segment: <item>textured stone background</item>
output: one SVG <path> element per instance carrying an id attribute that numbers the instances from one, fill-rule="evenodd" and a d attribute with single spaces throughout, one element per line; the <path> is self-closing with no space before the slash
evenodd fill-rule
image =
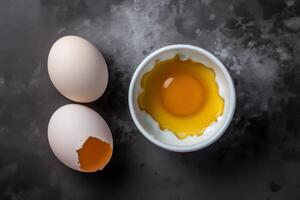
<path id="1" fill-rule="evenodd" d="M 214 199 L 231 200 L 240 199 L 275 200 L 284 199 L 295 200 L 300 199 L 300 36 L 300 0 L 203 0 L 199 1 L 183 0 L 125 0 L 95 1 L 11 0 L 1 1 L 0 10 L 0 199 L 172 199 Z M 202 151 L 182 154 L 169 152 L 156 147 L 144 138 L 135 127 L 130 117 L 127 105 L 127 93 L 130 79 L 135 69 L 145 56 L 166 44 L 185 43 L 199 46 L 210 51 L 222 60 L 234 78 L 237 94 L 237 110 L 230 128 L 218 142 Z M 58 93 L 49 80 L 46 65 L 48 52 L 53 42 L 60 37 L 69 34 L 75 34 L 86 38 L 95 44 L 104 55 L 108 63 L 110 75 L 109 86 L 104 96 L 92 104 L 87 104 L 103 116 L 112 130 L 115 146 L 113 158 L 104 171 L 92 174 L 83 174 L 67 168 L 57 160 L 49 147 L 47 139 L 47 129 L 48 121 L 53 112 L 61 106 L 70 102 Z"/>

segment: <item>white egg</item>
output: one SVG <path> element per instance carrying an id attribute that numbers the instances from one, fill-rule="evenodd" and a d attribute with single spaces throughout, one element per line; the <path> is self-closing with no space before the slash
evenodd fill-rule
<path id="1" fill-rule="evenodd" d="M 113 151 L 113 140 L 110 129 L 102 117 L 96 112 L 88 107 L 76 104 L 69 104 L 62 107 L 55 111 L 49 122 L 48 129 L 48 139 L 52 150 L 58 159 L 70 168 L 84 172 L 92 172 L 103 169 L 110 159 Z"/>
<path id="2" fill-rule="evenodd" d="M 83 103 L 95 101 L 97 99 L 103 94 L 107 86 L 108 78 L 108 71 L 106 63 L 102 55 L 95 46 L 88 41 L 80 37 L 74 36 L 65 36 L 56 41 L 53 45 L 48 56 L 48 72 L 51 80 L 57 90 L 66 97 L 74 101 Z"/>

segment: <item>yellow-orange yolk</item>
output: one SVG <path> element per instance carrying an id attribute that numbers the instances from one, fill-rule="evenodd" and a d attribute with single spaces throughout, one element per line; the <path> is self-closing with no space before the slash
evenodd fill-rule
<path id="1" fill-rule="evenodd" d="M 95 171 L 103 169 L 104 167 L 109 161 L 112 155 L 112 150 L 109 144 L 97 138 L 93 137 L 89 137 L 84 143 L 81 149 L 77 150 L 80 166 L 81 169 L 87 172 L 95 172 Z"/>
<path id="2" fill-rule="evenodd" d="M 218 86 L 215 80 L 215 72 L 201 63 L 196 62 L 189 60 L 182 61 L 177 54 L 174 58 L 156 63 L 152 70 L 145 74 L 142 78 L 141 83 L 142 93 L 139 95 L 138 100 L 139 108 L 148 114 L 158 123 L 161 130 L 167 129 L 174 133 L 179 139 L 183 139 L 188 136 L 201 135 L 207 127 L 208 127 L 217 120 L 217 118 L 223 114 L 224 105 L 224 101 L 220 95 L 219 96 Z"/>
<path id="3" fill-rule="evenodd" d="M 161 96 L 163 104 L 168 111 L 176 115 L 181 116 L 185 116 L 190 115 L 198 111 L 201 106 L 203 102 L 203 90 L 201 84 L 197 79 L 190 75 L 179 73 L 174 73 L 167 77 L 163 84 L 161 91 Z"/>

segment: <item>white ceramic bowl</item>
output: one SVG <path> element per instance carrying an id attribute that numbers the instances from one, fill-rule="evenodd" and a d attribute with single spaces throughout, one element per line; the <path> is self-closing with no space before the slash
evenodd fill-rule
<path id="1" fill-rule="evenodd" d="M 217 58 L 207 51 L 198 47 L 189 45 L 182 45 L 173 45 L 164 47 L 155 51 L 145 58 L 138 67 L 133 76 L 130 85 L 128 98 L 129 102 L 129 107 L 131 115 L 135 124 L 140 131 L 148 140 L 161 147 L 168 150 L 178 152 L 188 152 L 202 149 L 213 143 L 221 137 L 227 128 L 234 114 L 236 102 L 235 89 L 231 78 L 228 72 L 222 63 Z M 175 56 L 177 53 L 182 60 L 190 58 L 194 61 L 202 63 L 215 71 L 216 77 L 216 81 L 219 87 L 219 94 L 223 97 L 225 105 L 223 114 L 217 121 L 207 128 L 201 136 L 196 136 L 188 137 L 182 140 L 178 139 L 174 134 L 167 130 L 160 130 L 157 122 L 153 120 L 150 116 L 143 111 L 141 111 L 138 105 L 138 96 L 142 91 L 141 84 L 141 80 L 144 74 L 150 71 L 155 66 L 155 61 L 159 60 L 160 61 L 169 59 Z"/>

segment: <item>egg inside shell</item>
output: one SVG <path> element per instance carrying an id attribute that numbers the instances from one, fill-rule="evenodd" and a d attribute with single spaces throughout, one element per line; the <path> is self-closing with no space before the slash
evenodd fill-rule
<path id="1" fill-rule="evenodd" d="M 48 129 L 48 138 L 50 146 L 57 158 L 67 166 L 73 169 L 84 172 L 94 172 L 98 170 L 102 170 L 108 163 L 111 158 L 113 150 L 113 140 L 110 129 L 102 117 L 96 112 L 88 107 L 76 104 L 70 104 L 62 107 L 55 111 L 49 122 Z"/>
<path id="2" fill-rule="evenodd" d="M 48 72 L 51 80 L 56 89 L 64 96 L 74 101 L 84 103 L 95 101 L 97 99 L 103 94 L 107 86 L 108 80 L 108 71 L 106 63 L 102 55 L 94 45 L 85 39 L 77 36 L 65 36 L 56 41 L 51 48 L 48 57 Z"/>

